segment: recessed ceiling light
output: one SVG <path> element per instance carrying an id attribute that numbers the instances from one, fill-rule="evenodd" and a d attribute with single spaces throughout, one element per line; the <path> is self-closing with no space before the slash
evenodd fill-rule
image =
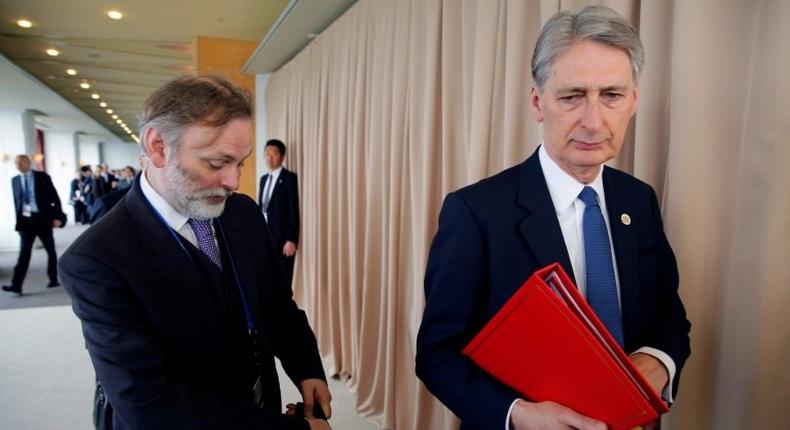
<path id="1" fill-rule="evenodd" d="M 91 85 L 86 82 L 82 82 L 81 84 L 80 82 L 80 87 L 84 89 L 89 89 Z"/>
<path id="2" fill-rule="evenodd" d="M 66 70 L 66 73 L 71 76 L 73 76 L 77 75 L 77 71 L 75 70 L 76 69 L 70 68 Z"/>
<path id="3" fill-rule="evenodd" d="M 112 109 L 108 109 L 107 108 L 106 113 L 111 114 L 115 113 L 114 112 Z"/>
<path id="4" fill-rule="evenodd" d="M 116 119 L 116 123 L 119 124 L 123 123 L 122 122 L 122 120 L 120 119 Z"/>
<path id="5" fill-rule="evenodd" d="M 118 119 L 118 115 L 117 114 L 113 114 L 112 117 L 114 120 Z"/>
<path id="6" fill-rule="evenodd" d="M 107 103 L 105 102 L 101 102 L 99 103 L 100 107 L 104 108 L 107 107 Z"/>
<path id="7" fill-rule="evenodd" d="M 98 100 L 100 97 L 101 96 L 97 93 L 93 93 L 91 96 L 92 99 L 94 99 Z"/>
<path id="8" fill-rule="evenodd" d="M 111 19 L 115 20 L 119 20 L 123 18 L 123 14 L 119 11 L 115 10 L 109 10 L 107 14 Z"/>
<path id="9" fill-rule="evenodd" d="M 47 49 L 46 52 L 49 56 L 57 56 L 60 54 L 58 50 L 51 48 L 49 49 Z"/>
<path id="10" fill-rule="evenodd" d="M 22 28 L 31 28 L 33 24 L 32 23 L 31 21 L 25 19 L 21 19 L 17 21 L 17 25 Z"/>

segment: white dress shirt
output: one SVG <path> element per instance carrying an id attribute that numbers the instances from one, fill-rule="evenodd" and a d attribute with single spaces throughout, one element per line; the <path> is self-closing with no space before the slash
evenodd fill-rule
<path id="1" fill-rule="evenodd" d="M 581 183 L 561 169 L 541 145 L 539 149 L 539 160 L 559 223 L 571 264 L 577 287 L 581 295 L 586 297 L 586 276 L 582 221 L 586 205 L 578 197 L 584 187 L 589 186 L 593 188 L 597 194 L 611 245 L 612 239 L 602 177 L 602 166 L 593 181 L 588 184 Z M 641 347 L 634 353 L 646 353 L 661 361 L 668 371 L 669 380 L 662 393 L 663 398 L 672 403 L 672 382 L 677 369 L 671 357 L 662 351 L 649 347 Z M 616 257 L 614 251 L 614 247 L 610 245 L 618 297 L 620 301 L 620 288 Z M 509 428 L 511 411 L 516 404 L 515 400 L 511 405 L 506 418 L 506 429 Z"/>
<path id="2" fill-rule="evenodd" d="M 35 213 L 40 212 L 36 202 L 35 187 L 35 181 L 33 172 L 32 168 L 25 173 L 19 173 L 20 181 L 20 192 L 26 193 L 29 201 L 30 213 Z M 24 202 L 21 203 L 24 205 Z"/>

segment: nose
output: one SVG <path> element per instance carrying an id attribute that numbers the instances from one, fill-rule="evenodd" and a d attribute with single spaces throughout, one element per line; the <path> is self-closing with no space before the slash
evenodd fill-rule
<path id="1" fill-rule="evenodd" d="M 237 190 L 239 187 L 241 174 L 240 169 L 235 166 L 228 166 L 222 170 L 220 180 L 220 185 L 226 189 Z"/>
<path id="2" fill-rule="evenodd" d="M 580 121 L 580 125 L 586 129 L 594 131 L 599 129 L 602 125 L 602 119 L 599 104 L 594 100 L 589 100 L 589 98 L 587 103 L 585 103 Z"/>

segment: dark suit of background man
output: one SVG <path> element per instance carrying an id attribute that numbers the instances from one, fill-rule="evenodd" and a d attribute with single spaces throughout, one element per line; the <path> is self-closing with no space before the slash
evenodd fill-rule
<path id="1" fill-rule="evenodd" d="M 298 186 L 297 175 L 282 166 L 286 153 L 286 147 L 280 140 L 272 139 L 267 142 L 264 149 L 264 153 L 269 172 L 261 177 L 260 181 L 258 202 L 266 220 L 276 246 L 281 255 L 290 286 L 293 276 L 294 266 L 300 228 Z"/>
<path id="2" fill-rule="evenodd" d="M 463 428 L 490 429 L 543 429 L 606 429 L 604 424 L 553 402 L 532 402 L 490 377 L 460 351 L 535 270 L 558 261 L 571 276 L 588 302 L 654 388 L 670 402 L 678 387 L 680 371 L 689 354 L 689 323 L 678 293 L 678 274 L 674 256 L 664 232 L 658 203 L 653 188 L 629 175 L 602 164 L 618 154 L 638 103 L 638 76 L 643 63 L 641 42 L 631 24 L 606 7 L 586 7 L 576 15 L 561 11 L 546 23 L 539 37 L 532 59 L 533 86 L 530 100 L 532 115 L 542 125 L 543 145 L 523 163 L 448 195 L 442 205 L 438 230 L 431 247 L 425 275 L 426 306 L 417 342 L 416 372 L 430 391 L 462 419 Z"/>
<path id="3" fill-rule="evenodd" d="M 239 186 L 240 166 L 252 149 L 253 136 L 248 95 L 219 77 L 203 76 L 178 78 L 153 93 L 145 103 L 141 121 L 142 145 L 150 163 L 118 204 L 74 242 L 61 259 L 60 272 L 82 326 L 86 344 L 98 378 L 113 409 L 112 428 L 119 429 L 330 429 L 326 421 L 284 415 L 274 357 L 279 357 L 288 376 L 300 388 L 308 412 L 318 403 L 328 417 L 331 413 L 329 393 L 316 341 L 305 315 L 292 300 L 273 242 L 253 199 L 232 192 Z"/>
<path id="4" fill-rule="evenodd" d="M 12 186 L 16 217 L 16 224 L 15 229 L 19 232 L 21 240 L 21 249 L 14 271 L 11 285 L 1 287 L 5 291 L 21 294 L 23 282 L 29 266 L 33 246 L 36 236 L 40 238 L 48 255 L 47 273 L 49 277 L 48 287 L 55 287 L 59 286 L 57 274 L 57 256 L 53 236 L 52 229 L 63 226 L 66 217 L 62 210 L 60 199 L 48 174 L 31 170 L 31 159 L 25 155 L 17 155 L 16 160 L 16 166 L 20 174 L 12 177 Z"/>

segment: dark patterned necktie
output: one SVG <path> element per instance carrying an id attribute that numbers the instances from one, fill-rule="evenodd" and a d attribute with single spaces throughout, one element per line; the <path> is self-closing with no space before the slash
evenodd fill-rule
<path id="1" fill-rule="evenodd" d="M 211 220 L 201 220 L 189 219 L 188 223 L 192 229 L 197 239 L 200 250 L 221 270 L 223 267 L 221 257 L 214 238 Z"/>

